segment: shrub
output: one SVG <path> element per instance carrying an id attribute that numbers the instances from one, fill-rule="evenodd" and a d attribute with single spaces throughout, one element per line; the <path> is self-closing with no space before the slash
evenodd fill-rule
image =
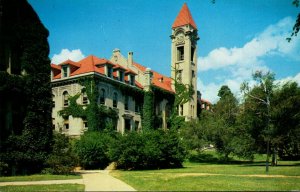
<path id="1" fill-rule="evenodd" d="M 54 135 L 54 139 L 52 148 L 53 148 L 52 152 L 49 157 L 46 161 L 46 166 L 47 168 L 43 170 L 43 173 L 56 174 L 67 174 L 67 175 L 72 173 L 76 165 L 77 165 L 78 159 L 75 153 L 74 152 L 71 144 L 68 137 L 64 135 L 59 133 L 55 133 Z"/>
<path id="2" fill-rule="evenodd" d="M 130 132 L 123 136 L 119 136 L 112 144 L 109 150 L 109 155 L 112 161 L 116 161 L 118 168 L 121 168 L 129 170 L 134 169 L 154 169 L 174 167 L 181 167 L 186 154 L 184 148 L 179 139 L 177 132 L 170 131 L 156 130 L 150 130 L 142 133 Z"/>
<path id="3" fill-rule="evenodd" d="M 80 140 L 76 141 L 75 146 L 75 151 L 79 157 L 80 161 L 80 165 L 86 169 L 95 169 L 99 168 L 102 169 L 106 167 L 109 163 L 110 161 L 107 155 L 109 143 L 111 143 L 111 136 L 108 134 L 97 132 L 87 132 L 82 136 L 81 136 Z"/>

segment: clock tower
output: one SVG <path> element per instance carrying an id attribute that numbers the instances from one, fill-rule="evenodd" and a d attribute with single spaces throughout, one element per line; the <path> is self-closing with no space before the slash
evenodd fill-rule
<path id="1" fill-rule="evenodd" d="M 194 92 L 191 99 L 187 102 L 178 106 L 178 112 L 180 116 L 184 116 L 185 120 L 189 120 L 197 118 L 197 40 L 199 40 L 196 23 L 194 21 L 188 7 L 185 2 L 174 22 L 172 26 L 172 35 L 170 36 L 172 41 L 171 50 L 171 76 L 173 80 L 172 87 L 175 91 L 175 84 L 174 80 L 188 86 L 191 86 L 194 90 Z"/>

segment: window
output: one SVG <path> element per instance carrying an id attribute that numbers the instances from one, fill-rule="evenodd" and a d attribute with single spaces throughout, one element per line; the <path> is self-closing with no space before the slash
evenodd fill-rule
<path id="1" fill-rule="evenodd" d="M 184 46 L 179 46 L 181 47 L 177 47 L 177 60 L 180 61 L 184 60 Z"/>
<path id="2" fill-rule="evenodd" d="M 191 47 L 191 59 L 190 60 L 194 62 L 194 58 L 195 48 L 193 47 Z"/>
<path id="3" fill-rule="evenodd" d="M 135 79 L 136 78 L 132 75 L 130 75 L 130 85 L 134 85 Z"/>
<path id="4" fill-rule="evenodd" d="M 65 107 L 69 106 L 69 95 L 67 91 L 66 91 L 64 92 L 63 93 L 63 106 Z"/>
<path id="5" fill-rule="evenodd" d="M 83 93 L 82 98 L 82 104 L 86 105 L 87 103 L 88 105 L 88 98 L 86 93 Z"/>
<path id="6" fill-rule="evenodd" d="M 135 111 L 136 113 L 140 113 L 140 107 L 141 109 L 139 102 L 138 104 L 136 100 L 135 105 Z"/>
<path id="7" fill-rule="evenodd" d="M 124 72 L 123 71 L 119 71 L 119 79 L 120 81 L 124 81 Z"/>
<path id="8" fill-rule="evenodd" d="M 128 110 L 129 106 L 129 98 L 126 94 L 125 99 L 125 110 Z"/>
<path id="9" fill-rule="evenodd" d="M 52 108 L 55 108 L 55 95 L 52 94 Z"/>
<path id="10" fill-rule="evenodd" d="M 195 72 L 196 71 L 192 70 L 192 78 L 195 78 Z"/>
<path id="11" fill-rule="evenodd" d="M 178 70 L 177 75 L 177 79 L 181 84 L 182 80 L 182 70 Z"/>
<path id="12" fill-rule="evenodd" d="M 62 67 L 63 77 L 68 77 L 68 66 L 67 65 L 63 65 Z"/>
<path id="13" fill-rule="evenodd" d="M 180 105 L 180 114 L 182 117 L 183 113 L 183 105 Z"/>
<path id="14" fill-rule="evenodd" d="M 83 122 L 84 129 L 88 129 L 88 123 L 86 120 L 84 121 Z"/>
<path id="15" fill-rule="evenodd" d="M 139 121 L 135 121 L 135 130 L 138 130 L 139 126 Z"/>
<path id="16" fill-rule="evenodd" d="M 115 92 L 113 95 L 113 107 L 115 107 L 116 109 L 118 102 L 118 94 Z"/>
<path id="17" fill-rule="evenodd" d="M 69 130 L 69 123 L 67 122 L 64 123 L 64 128 L 65 130 Z"/>
<path id="18" fill-rule="evenodd" d="M 112 78 L 112 76 L 113 70 L 111 66 L 107 66 L 107 76 L 111 78 Z"/>
<path id="19" fill-rule="evenodd" d="M 104 106 L 105 102 L 105 90 L 102 88 L 100 91 L 100 104 L 103 104 Z"/>
<path id="20" fill-rule="evenodd" d="M 130 131 L 131 129 L 131 120 L 129 119 L 125 119 L 125 131 Z"/>

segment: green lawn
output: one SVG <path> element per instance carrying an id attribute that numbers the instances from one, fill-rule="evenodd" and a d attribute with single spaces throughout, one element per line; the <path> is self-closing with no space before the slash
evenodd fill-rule
<path id="1" fill-rule="evenodd" d="M 252 163 L 248 162 L 237 162 L 230 164 L 204 163 L 194 163 L 188 162 L 184 163 L 184 168 L 178 169 L 150 170 L 144 171 L 115 171 L 111 172 L 112 175 L 124 181 L 138 190 L 205 190 L 266 190 L 270 191 L 279 190 L 300 190 L 300 162 L 294 161 L 295 162 L 289 161 L 280 161 L 277 167 L 271 167 L 268 176 L 265 172 L 265 162 L 256 162 Z"/>
<path id="2" fill-rule="evenodd" d="M 20 176 L 10 176 L 6 177 L 0 176 L 0 182 L 7 182 L 24 181 L 33 181 L 50 180 L 59 180 L 76 179 L 80 179 L 82 178 L 81 175 L 52 175 L 40 174 L 42 175 L 38 175 Z"/>
<path id="3" fill-rule="evenodd" d="M 50 185 L 33 185 L 15 186 L 0 186 L 0 191 L 3 192 L 24 192 L 40 191 L 84 191 L 85 188 L 84 185 L 78 184 L 54 184 Z"/>

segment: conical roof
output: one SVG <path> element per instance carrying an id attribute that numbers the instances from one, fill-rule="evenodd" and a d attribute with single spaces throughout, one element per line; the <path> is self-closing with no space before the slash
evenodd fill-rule
<path id="1" fill-rule="evenodd" d="M 172 26 L 172 28 L 174 28 L 186 25 L 188 24 L 192 26 L 196 29 L 197 29 L 196 23 L 194 21 L 188 7 L 186 3 L 184 3 L 184 4 L 175 20 Z"/>

